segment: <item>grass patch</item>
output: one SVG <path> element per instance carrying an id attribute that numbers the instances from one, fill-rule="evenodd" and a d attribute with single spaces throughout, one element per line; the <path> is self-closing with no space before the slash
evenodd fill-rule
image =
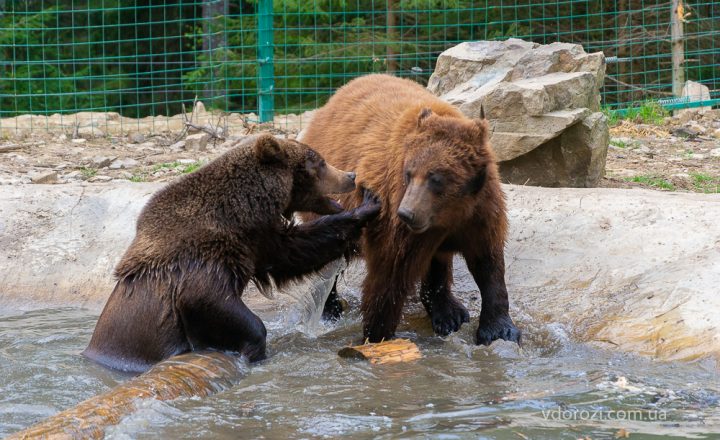
<path id="1" fill-rule="evenodd" d="M 639 144 L 636 142 L 631 140 L 627 140 L 615 138 L 611 138 L 609 142 L 610 145 L 620 148 L 624 149 L 630 147 L 637 147 Z"/>
<path id="2" fill-rule="evenodd" d="M 83 167 L 79 169 L 84 179 L 88 179 L 95 176 L 96 175 L 98 170 L 94 168 L 87 167 Z"/>
<path id="3" fill-rule="evenodd" d="M 182 169 L 182 173 L 187 174 L 191 173 L 195 171 L 200 168 L 203 164 L 204 163 L 199 162 L 195 162 L 193 163 L 187 164 L 183 170 Z"/>
<path id="4" fill-rule="evenodd" d="M 137 183 L 146 181 L 146 176 L 141 174 L 135 174 L 137 175 L 132 175 L 128 180 L 132 182 L 136 182 Z"/>
<path id="5" fill-rule="evenodd" d="M 697 191 L 707 193 L 720 193 L 720 178 L 708 174 L 702 173 L 691 173 L 690 175 L 693 181 L 693 185 Z"/>
<path id="6" fill-rule="evenodd" d="M 609 126 L 613 127 L 618 124 L 618 122 L 623 118 L 619 115 L 618 111 L 608 106 L 602 106 L 602 112 L 606 117 L 608 121 Z"/>
<path id="7" fill-rule="evenodd" d="M 610 143 L 610 145 L 620 148 L 626 148 L 628 145 L 628 143 L 622 140 L 616 139 L 611 139 L 609 143 Z"/>
<path id="8" fill-rule="evenodd" d="M 638 107 L 628 108 L 626 114 L 624 115 L 625 119 L 629 119 L 641 123 L 658 125 L 662 124 L 665 117 L 669 116 L 669 112 L 665 109 L 656 101 L 646 101 Z"/>
<path id="9" fill-rule="evenodd" d="M 675 186 L 670 182 L 660 177 L 647 175 L 639 175 L 632 177 L 626 178 L 627 181 L 638 183 L 653 187 L 671 191 L 675 191 Z"/>
<path id="10" fill-rule="evenodd" d="M 185 165 L 177 161 L 172 162 L 164 163 L 157 164 L 153 166 L 152 171 L 157 171 L 165 169 L 176 169 L 184 166 Z"/>
<path id="11" fill-rule="evenodd" d="M 205 163 L 201 161 L 189 163 L 182 163 L 178 161 L 172 162 L 157 164 L 152 168 L 152 172 L 166 169 L 169 170 L 175 170 L 180 172 L 184 174 L 188 174 L 193 172 L 200 168 Z"/>
<path id="12" fill-rule="evenodd" d="M 602 110 L 608 120 L 609 126 L 614 126 L 618 124 L 620 120 L 629 120 L 637 123 L 641 123 L 657 125 L 661 125 L 666 117 L 670 116 L 670 112 L 663 107 L 656 101 L 646 101 L 636 107 L 630 107 L 626 109 L 614 109 L 607 106 L 603 107 Z"/>

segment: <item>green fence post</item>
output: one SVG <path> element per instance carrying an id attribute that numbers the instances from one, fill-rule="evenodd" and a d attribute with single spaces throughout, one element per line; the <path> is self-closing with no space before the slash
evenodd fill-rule
<path id="1" fill-rule="evenodd" d="M 273 0 L 258 0 L 258 7 L 257 23 L 258 35 L 258 60 L 259 66 L 258 88 L 259 122 L 269 122 L 273 120 L 274 114 L 274 77 L 273 54 Z"/>

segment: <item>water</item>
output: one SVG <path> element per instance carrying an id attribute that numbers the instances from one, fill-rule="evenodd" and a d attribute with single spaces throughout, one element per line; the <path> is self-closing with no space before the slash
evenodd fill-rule
<path id="1" fill-rule="evenodd" d="M 337 350 L 361 334 L 357 316 L 350 316 L 317 337 L 271 330 L 270 359 L 252 366 L 249 375 L 231 389 L 205 399 L 182 399 L 169 403 L 138 401 L 139 409 L 107 432 L 109 439 L 199 438 L 455 438 L 543 439 L 614 438 L 628 432 L 632 439 L 671 438 L 720 438 L 720 381 L 714 362 L 662 363 L 571 342 L 560 326 L 521 320 L 526 338 L 522 351 L 508 343 L 495 343 L 491 349 L 470 345 L 473 327 L 465 325 L 460 333 L 443 339 L 433 336 L 423 317 L 411 317 L 413 332 L 406 325 L 400 335 L 417 341 L 425 358 L 406 364 L 374 366 L 361 361 L 339 359 Z M 101 368 L 78 355 L 89 339 L 97 316 L 84 310 L 55 309 L 0 316 L 0 437 L 9 434 L 124 381 L 128 376 Z"/>

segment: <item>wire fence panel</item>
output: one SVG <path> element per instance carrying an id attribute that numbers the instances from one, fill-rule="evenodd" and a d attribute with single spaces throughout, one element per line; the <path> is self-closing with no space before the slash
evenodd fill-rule
<path id="1" fill-rule="evenodd" d="M 390 72 L 425 84 L 441 51 L 463 41 L 517 37 L 545 44 L 557 41 L 581 44 L 587 51 L 604 51 L 608 61 L 603 97 L 606 106 L 624 108 L 639 101 L 673 97 L 673 77 L 697 81 L 709 87 L 712 101 L 720 100 L 720 1 L 632 0 L 607 1 L 571 0 L 560 1 L 490 0 L 475 2 L 452 0 L 251 0 L 165 0 L 161 1 L 117 0 L 0 0 L 0 116 L 69 114 L 83 111 L 114 112 L 130 118 L 177 114 L 197 96 L 209 108 L 254 115 L 250 117 L 270 121 L 277 114 L 298 113 L 321 106 L 336 89 L 355 77 L 372 72 Z M 673 69 L 673 37 L 683 57 L 679 68 Z M 673 16 L 682 34 L 673 33 Z"/>

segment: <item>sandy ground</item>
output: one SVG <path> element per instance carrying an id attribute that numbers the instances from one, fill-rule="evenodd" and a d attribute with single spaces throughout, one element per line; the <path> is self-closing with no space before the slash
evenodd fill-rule
<path id="1" fill-rule="evenodd" d="M 0 184 L 67 183 L 75 181 L 102 182 L 125 180 L 136 182 L 166 181 L 195 169 L 226 151 L 239 139 L 248 134 L 267 130 L 295 137 L 299 129 L 286 126 L 284 130 L 269 126 L 245 125 L 227 129 L 219 137 L 202 131 L 189 133 L 185 130 L 164 131 L 146 135 L 138 132 L 113 135 L 91 129 L 87 130 L 46 131 L 40 130 L 5 133 L 0 140 Z M 607 158 L 606 175 L 599 186 L 624 188 L 643 187 L 665 191 L 720 192 L 720 109 L 701 114 L 691 113 L 666 119 L 659 125 L 621 121 L 611 129 L 611 139 Z"/>

